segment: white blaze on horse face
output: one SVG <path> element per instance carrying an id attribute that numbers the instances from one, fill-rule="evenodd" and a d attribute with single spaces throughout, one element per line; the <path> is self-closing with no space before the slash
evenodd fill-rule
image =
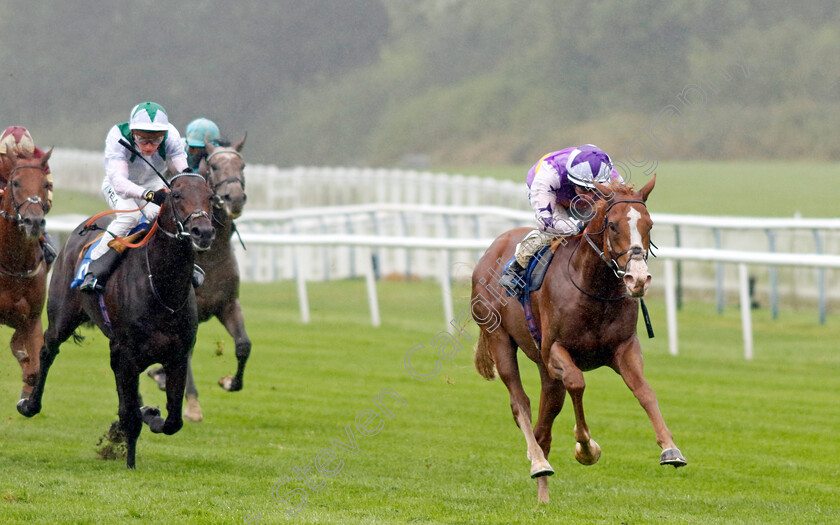
<path id="1" fill-rule="evenodd" d="M 646 261 L 642 258 L 631 258 L 628 265 L 624 280 L 629 294 L 634 297 L 640 297 L 644 295 L 652 279 L 648 271 Z M 630 228 L 630 248 L 637 247 L 643 248 L 642 241 L 642 236 L 638 228 L 638 223 L 642 216 L 640 212 L 631 207 L 627 214 Z"/>
<path id="2" fill-rule="evenodd" d="M 630 248 L 637 246 L 643 248 L 642 243 L 642 236 L 638 229 L 638 222 L 641 218 L 640 212 L 634 208 L 631 207 L 628 212 L 627 215 L 629 221 L 630 235 Z"/>

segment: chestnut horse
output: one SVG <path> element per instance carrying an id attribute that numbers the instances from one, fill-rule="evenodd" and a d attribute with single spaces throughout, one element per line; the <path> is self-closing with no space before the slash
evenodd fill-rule
<path id="1" fill-rule="evenodd" d="M 658 444 L 663 450 L 659 463 L 678 467 L 686 464 L 661 416 L 655 394 L 644 378 L 640 343 L 636 333 L 639 299 L 645 294 L 651 279 L 646 262 L 652 225 L 645 203 L 655 184 L 655 177 L 637 193 L 628 187 L 597 186 L 598 192 L 606 198 L 597 202 L 594 215 L 583 235 L 565 239 L 561 242 L 547 271 L 541 289 L 532 293 L 533 314 L 542 340 L 539 347 L 526 324 L 523 308 L 517 301 L 487 289 L 488 283 L 497 283 L 500 266 L 512 257 L 515 246 L 528 230 L 521 228 L 509 231 L 497 238 L 477 264 L 472 277 L 472 315 L 481 328 L 475 354 L 476 369 L 487 379 L 494 379 L 496 370 L 509 391 L 514 420 L 524 434 L 532 477 L 538 478 L 538 498 L 541 503 L 549 501 L 547 477 L 555 472 L 547 461 L 552 439 L 552 426 L 563 405 L 566 393 L 570 393 L 575 415 L 575 457 L 581 464 L 592 465 L 599 459 L 601 451 L 585 421 L 582 400 L 585 385 L 582 373 L 606 365 L 620 374 L 646 412 L 653 426 Z M 539 367 L 541 391 L 538 419 L 532 431 L 530 401 L 522 386 L 517 361 L 518 347 Z"/>
<path id="2" fill-rule="evenodd" d="M 41 317 L 46 296 L 46 277 L 49 269 L 45 261 L 39 241 L 45 230 L 45 215 L 49 212 L 48 195 L 52 185 L 46 173 L 48 160 L 52 152 L 51 148 L 42 158 L 18 157 L 11 151 L 5 161 L 10 164 L 8 180 L 0 200 L 0 323 L 15 329 L 10 344 L 12 353 L 21 366 L 23 384 L 21 400 L 29 397 L 39 372 L 39 351 L 43 344 L 43 334 Z"/>
<path id="3" fill-rule="evenodd" d="M 251 350 L 251 342 L 245 329 L 244 320 L 239 300 L 239 273 L 231 242 L 235 228 L 234 220 L 241 215 L 246 201 L 244 173 L 245 162 L 241 154 L 247 135 L 231 146 L 206 143 L 207 158 L 201 162 L 198 172 L 206 178 L 214 193 L 213 222 L 216 232 L 215 241 L 209 250 L 196 254 L 196 262 L 205 272 L 205 282 L 195 290 L 200 324 L 215 316 L 233 338 L 238 365 L 236 375 L 219 378 L 219 385 L 229 392 L 242 390 L 245 366 Z M 192 421 L 199 421 L 203 418 L 191 366 L 192 352 L 187 373 L 185 418 Z M 162 369 L 155 369 L 149 372 L 161 388 L 166 388 L 166 375 Z"/>
<path id="4" fill-rule="evenodd" d="M 196 303 L 192 283 L 194 253 L 209 249 L 215 235 L 210 217 L 212 192 L 206 181 L 196 174 L 184 173 L 171 178 L 171 191 L 162 205 L 154 226 L 142 247 L 127 250 L 122 260 L 108 280 L 102 294 L 86 293 L 71 287 L 80 252 L 97 235 L 83 224 L 75 229 L 62 250 L 51 279 L 47 310 L 49 323 L 41 352 L 41 370 L 31 396 L 18 404 L 18 411 L 29 418 L 40 412 L 47 375 L 62 343 L 68 339 L 83 322 L 92 321 L 110 339 L 110 363 L 115 376 L 119 402 L 119 424 L 126 437 L 127 467 L 134 468 L 136 445 L 143 422 L 155 433 L 174 434 L 183 426 L 182 407 L 188 355 L 195 341 L 198 323 Z M 166 393 L 167 418 L 163 420 L 157 408 L 141 406 L 142 400 L 138 390 L 139 374 L 154 363 L 161 363 L 168 374 Z M 96 223 L 103 228 L 106 222 L 101 219 Z"/>

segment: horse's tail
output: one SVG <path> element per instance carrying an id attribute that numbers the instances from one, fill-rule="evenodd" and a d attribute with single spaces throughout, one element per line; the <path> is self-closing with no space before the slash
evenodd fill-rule
<path id="1" fill-rule="evenodd" d="M 72 333 L 72 337 L 75 344 L 80 344 L 85 340 L 85 336 L 81 335 L 77 330 Z"/>
<path id="2" fill-rule="evenodd" d="M 476 369 L 481 376 L 488 380 L 494 380 L 497 375 L 496 368 L 490 352 L 490 346 L 487 340 L 487 332 L 481 330 L 475 348 L 474 360 Z"/>

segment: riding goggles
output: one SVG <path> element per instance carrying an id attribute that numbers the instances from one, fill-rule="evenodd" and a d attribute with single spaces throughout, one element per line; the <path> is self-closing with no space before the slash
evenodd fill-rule
<path id="1" fill-rule="evenodd" d="M 161 144 L 165 139 L 165 135 L 153 138 L 141 137 L 136 134 L 132 134 L 134 140 L 136 144 L 143 145 L 153 145 L 157 146 Z"/>

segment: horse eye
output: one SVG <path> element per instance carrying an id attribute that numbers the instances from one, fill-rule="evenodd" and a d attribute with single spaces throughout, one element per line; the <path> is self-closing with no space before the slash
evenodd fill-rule
<path id="1" fill-rule="evenodd" d="M 609 227 L 612 232 L 617 232 L 617 229 L 614 223 L 609 223 Z"/>

